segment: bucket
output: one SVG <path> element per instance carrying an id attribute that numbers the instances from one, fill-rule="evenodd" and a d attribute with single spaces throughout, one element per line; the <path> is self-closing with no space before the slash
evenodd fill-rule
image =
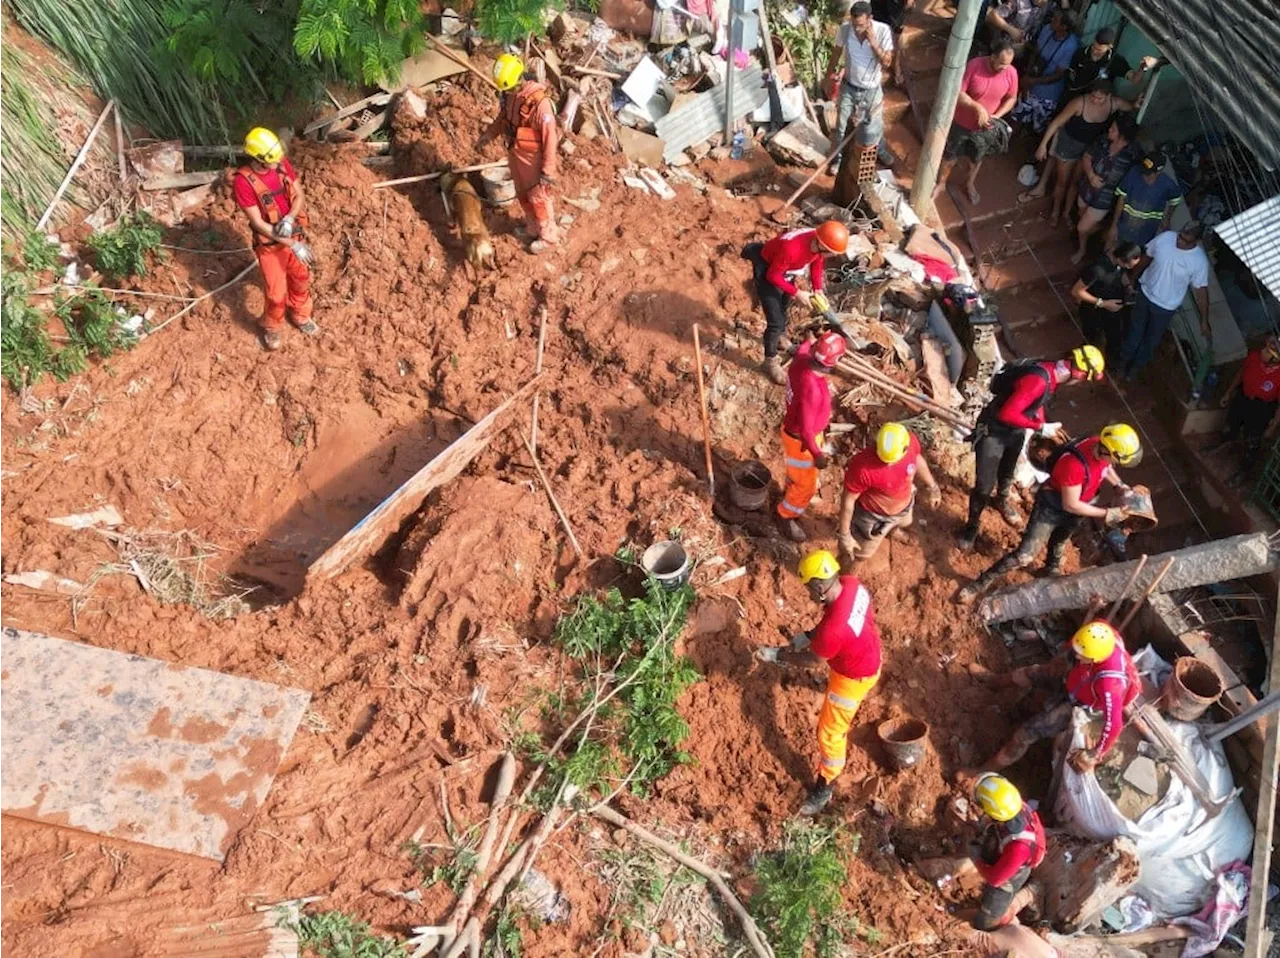
<path id="1" fill-rule="evenodd" d="M 746 511 L 759 511 L 767 502 L 772 477 L 767 465 L 757 460 L 749 460 L 740 464 L 732 471 L 730 479 L 730 501 L 737 507 Z"/>
<path id="2" fill-rule="evenodd" d="M 887 754 L 891 765 L 898 770 L 905 770 L 918 764 L 925 754 L 926 740 L 929 729 L 927 724 L 921 720 L 909 718 L 901 718 L 883 721 L 877 728 L 877 735 Z"/>
<path id="3" fill-rule="evenodd" d="M 516 188 L 508 167 L 498 167 L 481 171 L 482 186 L 486 197 L 494 205 L 504 205 L 514 200 L 516 195 Z"/>
<path id="4" fill-rule="evenodd" d="M 1163 709 L 1170 717 L 1180 721 L 1191 722 L 1197 720 L 1223 693 L 1222 679 L 1211 666 L 1191 656 L 1186 656 L 1177 660 L 1162 692 Z"/>
<path id="5" fill-rule="evenodd" d="M 640 564 L 645 573 L 654 577 L 665 589 L 672 590 L 678 589 L 687 583 L 690 575 L 690 560 L 683 546 L 678 541 L 666 540 L 655 543 L 646 549 L 641 558 Z"/>

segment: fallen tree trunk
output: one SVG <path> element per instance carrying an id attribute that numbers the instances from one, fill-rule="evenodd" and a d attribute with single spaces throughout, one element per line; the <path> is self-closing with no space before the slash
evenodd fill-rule
<path id="1" fill-rule="evenodd" d="M 988 624 L 1041 615 L 1052 612 L 1085 607 L 1095 595 L 1108 602 L 1121 595 L 1134 569 L 1135 561 L 1116 564 L 1067 576 L 1049 578 L 1002 590 L 984 599 L 979 606 L 979 615 Z M 1170 557 L 1178 560 L 1156 590 L 1162 593 L 1267 573 L 1277 568 L 1278 558 L 1264 533 L 1254 533 L 1217 540 L 1151 557 L 1143 577 L 1149 579 Z"/>

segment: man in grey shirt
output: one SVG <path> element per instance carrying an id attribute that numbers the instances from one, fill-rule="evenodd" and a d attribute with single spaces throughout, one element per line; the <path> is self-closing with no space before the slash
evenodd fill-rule
<path id="1" fill-rule="evenodd" d="M 895 159 L 882 140 L 884 128 L 883 112 L 882 70 L 892 65 L 894 46 L 891 26 L 873 19 L 870 2 L 859 0 L 851 6 L 848 20 L 839 29 L 829 68 L 830 76 L 836 76 L 843 59 L 846 65 L 845 77 L 839 92 L 837 130 L 833 145 L 837 146 L 844 140 L 848 123 L 856 113 L 858 117 L 856 144 L 863 148 L 878 146 L 877 157 L 881 165 L 892 166 Z M 833 165 L 839 166 L 839 156 Z"/>

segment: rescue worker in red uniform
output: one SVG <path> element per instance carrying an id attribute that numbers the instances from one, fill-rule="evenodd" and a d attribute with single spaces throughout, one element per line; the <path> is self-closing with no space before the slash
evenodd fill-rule
<path id="1" fill-rule="evenodd" d="M 814 816 L 832 800 L 834 782 L 846 765 L 849 729 L 862 701 L 879 680 L 882 660 L 881 644 L 869 591 L 854 575 L 841 575 L 838 562 L 828 550 L 818 550 L 802 558 L 798 571 L 812 598 L 824 607 L 823 617 L 815 629 L 795 635 L 789 648 L 768 647 L 757 650 L 757 659 L 786 666 L 811 667 L 825 660 L 829 667 L 828 684 L 817 727 L 819 766 L 816 779 L 799 811 L 802 816 Z"/>
<path id="2" fill-rule="evenodd" d="M 921 481 L 927 490 L 929 507 L 935 509 L 941 504 L 941 491 L 921 451 L 918 439 L 901 423 L 891 422 L 882 425 L 877 433 L 875 444 L 860 451 L 851 458 L 844 473 L 844 490 L 838 529 L 838 539 L 843 556 L 850 561 L 869 558 L 877 552 L 885 537 L 897 529 L 904 529 L 912 525 L 916 482 Z"/>
<path id="3" fill-rule="evenodd" d="M 280 331 L 284 328 L 286 315 L 298 331 L 313 337 L 319 330 L 312 318 L 313 303 L 309 287 L 311 251 L 304 239 L 307 218 L 297 173 L 285 155 L 284 147 L 277 135 L 261 126 L 248 132 L 243 149 L 251 161 L 237 171 L 231 184 L 235 200 L 248 217 L 253 235 L 253 248 L 262 273 L 266 304 L 261 323 L 260 339 L 264 348 L 272 352 L 282 346 Z"/>
<path id="4" fill-rule="evenodd" d="M 477 141 L 475 149 L 480 149 L 498 134 L 505 134 L 508 148 L 508 161 L 518 200 L 526 218 L 526 229 L 531 239 L 530 252 L 539 253 L 558 244 L 561 238 L 550 190 L 558 181 L 558 132 L 554 107 L 547 88 L 534 80 L 524 78 L 524 62 L 515 54 L 502 54 L 495 62 L 493 69 L 494 83 L 502 94 L 499 114 Z"/>
<path id="5" fill-rule="evenodd" d="M 1056 688 L 1060 692 L 1042 712 L 1023 724 L 982 769 L 989 772 L 1004 769 L 1020 759 L 1036 741 L 1056 736 L 1069 728 L 1074 707 L 1083 707 L 1101 715 L 1103 722 L 1100 738 L 1095 747 L 1073 751 L 1068 760 L 1079 773 L 1089 771 L 1111 750 L 1124 728 L 1126 709 L 1141 693 L 1141 682 L 1137 669 L 1118 632 L 1105 620 L 1094 620 L 1083 625 L 1072 637 L 1070 648 L 1074 663 L 1060 658 L 1040 666 L 1034 666 L 992 679 L 1000 685 L 1028 688 L 1035 686 Z M 970 770 L 960 775 L 971 776 L 978 773 Z"/>
<path id="6" fill-rule="evenodd" d="M 1030 565 L 1047 541 L 1048 554 L 1044 568 L 1044 575 L 1053 575 L 1059 571 L 1067 542 L 1083 518 L 1098 518 L 1108 527 L 1117 526 L 1128 515 L 1123 505 L 1105 509 L 1092 504 L 1105 482 L 1118 488 L 1122 495 L 1130 491 L 1116 473 L 1115 466 L 1135 466 L 1141 461 L 1141 443 L 1135 430 L 1125 423 L 1107 425 L 1098 436 L 1063 444 L 1051 460 L 1049 479 L 1038 490 L 1030 518 L 1020 544 L 958 592 L 957 600 L 965 604 L 970 603 L 996 579 L 1011 571 Z"/>
<path id="7" fill-rule="evenodd" d="M 973 790 L 974 799 L 981 812 L 986 826 L 982 833 L 979 857 L 972 861 L 985 883 L 979 911 L 972 923 L 974 928 L 984 932 L 999 928 L 1014 921 L 1020 911 L 1033 901 L 1036 894 L 1027 886 L 1033 872 L 1043 861 L 1047 850 L 1046 835 L 1038 813 L 1025 804 L 1017 788 L 1002 776 L 990 772 L 978 780 Z"/>
<path id="8" fill-rule="evenodd" d="M 788 371 L 785 413 L 781 433 L 786 479 L 783 496 L 777 505 L 776 515 L 780 527 L 794 541 L 801 542 L 807 540 L 807 534 L 797 521 L 805 513 L 816 491 L 819 471 L 827 466 L 828 460 L 823 450 L 824 434 L 830 423 L 832 408 L 831 394 L 827 378 L 846 351 L 846 341 L 837 333 L 829 331 L 798 346 Z"/>
<path id="9" fill-rule="evenodd" d="M 1260 464 L 1263 443 L 1275 435 L 1280 423 L 1280 339 L 1273 335 L 1268 337 L 1263 346 L 1248 353 L 1240 370 L 1224 392 L 1221 405 L 1228 409 L 1224 433 L 1205 450 L 1213 451 L 1240 437 L 1246 443 L 1242 470 L 1231 477 L 1232 484 L 1241 484 L 1253 475 Z"/>
<path id="10" fill-rule="evenodd" d="M 1006 521 L 1016 527 L 1022 518 L 1011 497 L 1015 469 L 1030 430 L 1053 439 L 1063 431 L 1061 422 L 1046 422 L 1046 407 L 1060 386 L 1068 382 L 1103 379 L 1105 363 L 1101 351 L 1095 346 L 1087 345 L 1076 349 L 1061 360 L 1008 364 L 998 372 L 991 384 L 992 399 L 981 412 L 971 439 L 975 448 L 975 484 L 970 496 L 968 521 L 957 545 L 962 551 L 971 551 L 977 538 L 981 519 L 995 489 L 997 507 Z"/>
<path id="11" fill-rule="evenodd" d="M 812 292 L 820 292 L 824 285 L 824 258 L 828 255 L 844 255 L 848 246 L 848 228 L 838 220 L 829 220 L 812 229 L 803 229 L 786 232 L 764 243 L 750 243 L 742 249 L 741 257 L 752 262 L 755 290 L 766 318 L 764 338 L 764 361 L 761 370 L 774 382 L 782 386 L 787 381 L 779 354 L 781 338 L 787 327 L 787 310 L 793 296 L 810 307 Z M 809 273 L 811 292 L 799 289 L 791 276 L 805 271 Z"/>

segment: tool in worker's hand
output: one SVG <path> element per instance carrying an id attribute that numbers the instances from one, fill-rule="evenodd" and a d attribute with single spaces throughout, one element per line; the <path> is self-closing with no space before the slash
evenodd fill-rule
<path id="1" fill-rule="evenodd" d="M 292 244 L 292 250 L 297 259 L 305 265 L 309 267 L 314 264 L 314 254 L 309 245 L 301 240 Z"/>
<path id="2" fill-rule="evenodd" d="M 825 294 L 819 291 L 811 293 L 810 307 L 814 315 L 825 321 L 827 327 L 839 333 L 848 343 L 853 344 L 851 334 L 846 330 Z"/>
<path id="3" fill-rule="evenodd" d="M 1158 525 L 1158 518 L 1155 512 L 1152 494 L 1146 485 L 1135 485 L 1124 492 L 1120 505 L 1127 515 L 1124 524 L 1129 531 L 1149 531 Z"/>
<path id="4" fill-rule="evenodd" d="M 291 212 L 281 219 L 273 228 L 273 234 L 278 238 L 288 238 L 292 236 L 296 229 L 296 216 Z"/>

